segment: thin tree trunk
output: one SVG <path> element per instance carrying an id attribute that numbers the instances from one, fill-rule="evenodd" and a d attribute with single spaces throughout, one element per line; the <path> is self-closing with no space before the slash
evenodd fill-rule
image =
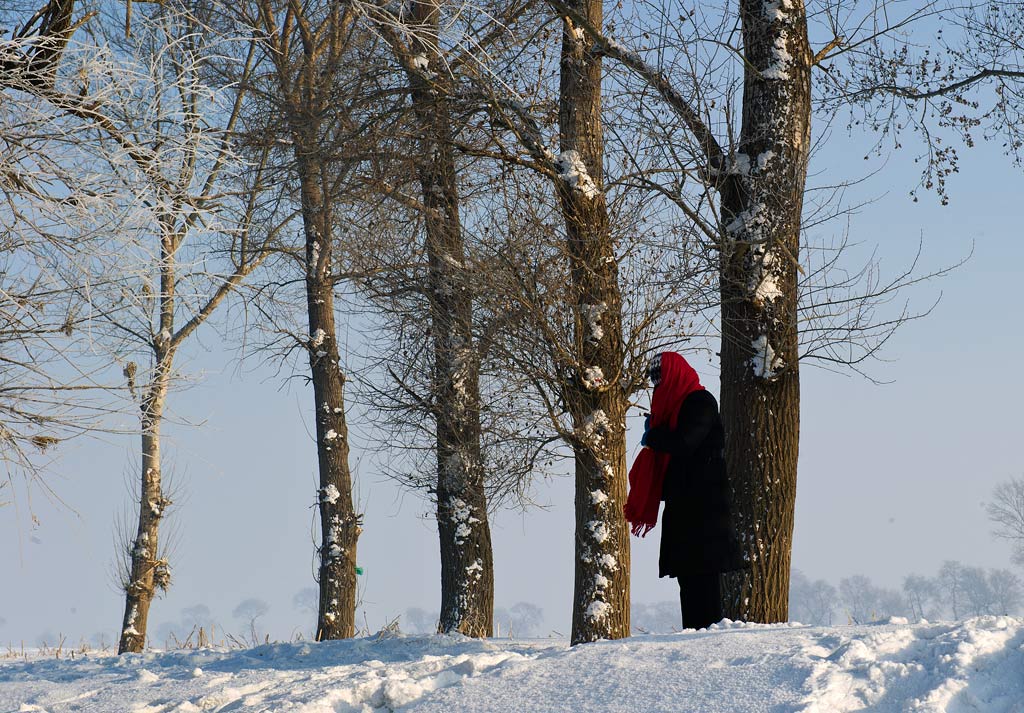
<path id="1" fill-rule="evenodd" d="M 562 37 L 560 77 L 560 146 L 558 191 L 565 221 L 577 330 L 575 338 L 578 373 L 564 388 L 576 435 L 574 443 L 576 489 L 575 578 L 571 642 L 575 643 L 627 637 L 630 632 L 629 580 L 630 558 L 629 530 L 622 511 L 626 497 L 625 417 L 628 397 L 619 384 L 624 357 L 617 269 L 603 186 L 603 143 L 601 115 L 601 56 L 592 50 L 592 42 L 566 19 Z M 602 27 L 602 0 L 577 0 L 571 5 L 595 27 Z"/>
<path id="2" fill-rule="evenodd" d="M 166 589 L 169 583 L 169 568 L 166 559 L 158 558 L 159 525 L 170 502 L 163 494 L 162 486 L 160 429 L 168 390 L 168 378 L 173 358 L 171 354 L 158 349 L 153 381 L 148 387 L 141 404 L 141 484 L 137 531 L 129 551 L 128 580 L 125 584 L 125 607 L 117 653 L 137 653 L 143 651 L 146 640 L 149 610 L 157 589 Z"/>
<path id="3" fill-rule="evenodd" d="M 137 532 L 131 548 L 128 580 L 125 586 L 126 600 L 118 653 L 141 652 L 145 647 L 149 610 L 157 588 L 166 590 L 171 582 L 167 559 L 158 557 L 159 525 L 170 502 L 163 496 L 160 445 L 160 433 L 175 353 L 173 340 L 176 300 L 176 255 L 182 236 L 175 228 L 171 213 L 161 218 L 162 232 L 160 242 L 160 288 L 158 305 L 160 332 L 152 337 L 154 363 L 151 380 L 141 402 L 141 444 L 142 470 Z"/>
<path id="4" fill-rule="evenodd" d="M 332 214 L 329 197 L 322 187 L 328 176 L 323 165 L 306 151 L 316 151 L 313 136 L 301 136 L 296 153 L 300 184 L 306 255 L 306 290 L 309 333 L 308 354 L 313 387 L 319 473 L 318 503 L 321 526 L 321 544 L 319 548 L 319 601 L 316 640 L 348 638 L 355 634 L 356 550 L 362 519 L 355 511 L 352 498 L 352 482 L 348 459 L 349 453 L 348 434 L 344 406 L 344 387 L 346 379 L 341 367 L 335 327 L 332 270 Z"/>
<path id="5" fill-rule="evenodd" d="M 459 210 L 459 194 L 452 140 L 453 130 L 448 96 L 451 81 L 438 48 L 439 2 L 413 2 L 411 21 L 415 29 L 413 68 L 409 72 L 414 107 L 421 135 L 417 166 L 425 206 L 426 248 L 430 273 L 428 286 L 434 347 L 433 390 L 436 423 L 437 489 L 437 516 L 441 565 L 441 608 L 438 629 L 441 633 L 458 632 L 468 636 L 492 636 L 494 583 L 492 542 L 488 518 L 481 447 L 479 360 L 473 340 L 473 292 L 465 266 L 465 249 Z"/>
<path id="6" fill-rule="evenodd" d="M 786 621 L 796 489 L 800 406 L 797 320 L 797 271 L 802 205 L 810 143 L 810 72 L 812 57 L 808 44 L 806 11 L 802 0 L 786 0 L 778 4 L 747 0 L 741 3 L 744 52 L 747 60 L 739 157 L 721 199 L 727 234 L 721 258 L 722 336 L 721 367 L 721 403 L 726 435 L 726 458 L 734 489 L 739 528 L 750 568 L 745 575 L 728 577 L 724 594 L 728 617 L 761 622 Z"/>

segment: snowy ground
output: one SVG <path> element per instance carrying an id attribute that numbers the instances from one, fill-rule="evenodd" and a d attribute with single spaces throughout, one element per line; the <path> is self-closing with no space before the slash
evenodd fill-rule
<path id="1" fill-rule="evenodd" d="M 382 635 L 343 642 L 275 644 L 244 650 L 185 650 L 129 655 L 89 654 L 70 659 L 0 657 L 0 711 L 158 713 L 209 711 L 290 711 L 308 713 L 380 711 L 521 713 L 583 711 L 741 713 L 796 711 L 818 713 L 862 710 L 1024 713 L 1024 619 L 985 616 L 959 623 L 904 623 L 828 628 L 793 625 L 747 625 L 724 622 L 710 630 L 646 636 L 569 648 L 564 641 L 510 641 Z"/>

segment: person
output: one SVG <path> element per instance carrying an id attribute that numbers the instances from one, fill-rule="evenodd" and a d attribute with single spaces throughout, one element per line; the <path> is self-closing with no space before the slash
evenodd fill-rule
<path id="1" fill-rule="evenodd" d="M 744 562 L 732 518 L 730 488 L 724 458 L 724 432 L 716 400 L 700 383 L 699 377 L 683 356 L 675 352 L 665 352 L 652 359 L 648 374 L 654 387 L 641 450 L 629 474 L 630 490 L 625 509 L 633 534 L 643 536 L 656 525 L 660 501 L 665 501 L 659 561 L 659 576 L 678 578 L 683 628 L 704 628 L 723 619 L 721 574 L 744 568 Z"/>

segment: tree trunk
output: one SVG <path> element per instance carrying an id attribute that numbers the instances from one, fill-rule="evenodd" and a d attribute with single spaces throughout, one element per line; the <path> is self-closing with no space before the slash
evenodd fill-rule
<path id="1" fill-rule="evenodd" d="M 466 271 L 464 242 L 459 211 L 459 193 L 452 142 L 453 134 L 449 96 L 451 80 L 438 49 L 439 4 L 434 0 L 413 3 L 411 21 L 416 32 L 411 51 L 415 54 L 409 74 L 420 137 L 417 167 L 423 195 L 429 275 L 428 289 L 434 346 L 433 393 L 436 426 L 437 486 L 437 513 L 441 566 L 441 608 L 438 629 L 440 633 L 458 632 L 468 636 L 491 636 L 493 631 L 493 556 L 485 490 L 481 441 L 479 378 L 479 359 L 473 340 L 473 291 Z"/>
<path id="2" fill-rule="evenodd" d="M 150 606 L 158 588 L 165 590 L 169 584 L 169 569 L 167 560 L 158 557 L 159 525 L 170 502 L 163 495 L 161 477 L 160 430 L 168 389 L 168 381 L 173 355 L 158 347 L 153 379 L 141 402 L 141 484 L 137 531 L 129 552 L 128 580 L 125 584 L 125 609 L 117 653 L 141 653 L 145 646 Z"/>
<path id="3" fill-rule="evenodd" d="M 726 435 L 726 459 L 733 484 L 739 529 L 750 568 L 744 575 L 726 577 L 725 606 L 729 618 L 763 622 L 786 621 L 796 489 L 800 409 L 797 318 L 797 272 L 802 204 L 810 143 L 810 72 L 812 56 L 808 45 L 806 11 L 802 0 L 783 0 L 779 3 L 744 0 L 741 5 L 746 72 L 739 153 L 730 163 L 722 198 L 725 238 L 721 258 L 722 338 L 721 365 L 721 406 Z"/>
<path id="4" fill-rule="evenodd" d="M 356 566 L 356 548 L 362 520 L 353 507 L 347 426 L 344 408 L 345 376 L 341 368 L 335 329 L 332 269 L 332 212 L 329 197 L 322 188 L 328 177 L 324 166 L 311 152 L 316 151 L 315 132 L 297 136 L 296 157 L 300 184 L 306 260 L 306 290 L 309 333 L 308 352 L 314 397 L 319 475 L 318 503 L 321 526 L 321 544 L 319 548 L 319 601 L 316 640 L 348 638 L 355 634 Z"/>
<path id="5" fill-rule="evenodd" d="M 175 227 L 171 212 L 160 217 L 162 229 L 160 240 L 160 289 L 158 307 L 160 332 L 151 338 L 154 363 L 151 379 L 140 406 L 142 471 L 137 533 L 131 548 L 128 580 L 125 585 L 126 601 L 118 653 L 141 652 L 145 647 L 149 609 L 157 588 L 166 591 L 170 582 L 170 572 L 167 559 L 158 557 L 159 525 L 170 502 L 163 495 L 161 477 L 160 431 L 175 354 L 173 339 L 176 301 L 176 256 L 182 237 Z"/>
<path id="6" fill-rule="evenodd" d="M 557 186 L 565 222 L 576 322 L 575 344 L 577 373 L 564 386 L 565 399 L 573 421 L 576 489 L 575 578 L 571 643 L 628 637 L 630 632 L 629 579 L 630 562 L 629 531 L 623 512 L 626 493 L 625 421 L 628 399 L 619 382 L 624 360 L 618 275 L 603 186 L 603 141 L 601 115 L 601 58 L 584 32 L 565 19 L 561 49 L 559 114 L 561 155 L 556 164 L 560 174 Z M 602 27 L 602 0 L 575 0 L 571 5 L 595 27 Z"/>

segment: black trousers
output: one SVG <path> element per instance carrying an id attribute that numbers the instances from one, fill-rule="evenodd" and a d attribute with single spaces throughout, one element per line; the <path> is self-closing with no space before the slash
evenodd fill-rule
<path id="1" fill-rule="evenodd" d="M 683 628 L 694 629 L 704 628 L 722 620 L 723 616 L 720 573 L 679 576 L 682 622 Z"/>

